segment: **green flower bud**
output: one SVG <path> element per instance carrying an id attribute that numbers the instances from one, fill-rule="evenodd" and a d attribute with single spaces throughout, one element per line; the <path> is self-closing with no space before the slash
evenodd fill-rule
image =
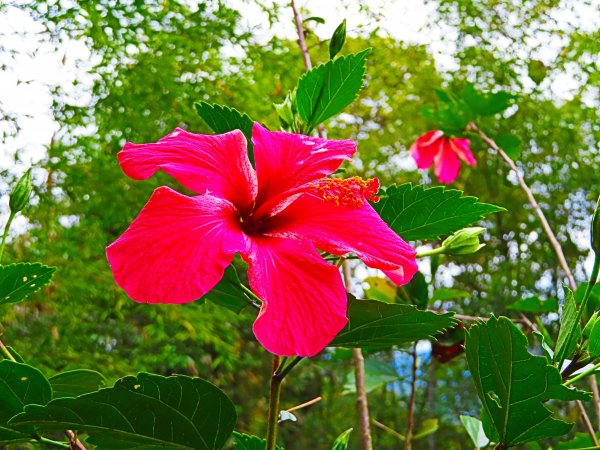
<path id="1" fill-rule="evenodd" d="M 479 239 L 479 235 L 486 229 L 481 227 L 467 227 L 456 232 L 446 239 L 442 244 L 444 250 L 443 253 L 448 254 L 458 255 L 471 254 L 476 252 L 484 246 L 484 244 L 480 244 Z"/>
<path id="2" fill-rule="evenodd" d="M 592 248 L 596 254 L 596 258 L 600 258 L 600 197 L 599 197 L 594 214 L 592 221 L 591 230 L 591 244 Z"/>
<path id="3" fill-rule="evenodd" d="M 25 173 L 18 181 L 14 187 L 10 195 L 9 201 L 10 211 L 15 214 L 24 209 L 28 205 L 30 196 L 32 191 L 31 174 L 31 168 L 25 172 Z"/>
<path id="4" fill-rule="evenodd" d="M 293 94 L 288 94 L 283 102 L 279 104 L 273 104 L 281 122 L 282 126 L 287 129 L 293 128 L 294 120 L 294 101 Z"/>
<path id="5" fill-rule="evenodd" d="M 335 30 L 330 41 L 329 46 L 330 59 L 333 59 L 341 50 L 345 42 L 346 36 L 346 20 L 344 19 L 340 25 Z"/>

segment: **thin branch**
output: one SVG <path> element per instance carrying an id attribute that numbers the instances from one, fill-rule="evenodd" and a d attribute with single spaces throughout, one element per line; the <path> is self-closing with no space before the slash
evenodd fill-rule
<path id="1" fill-rule="evenodd" d="M 526 195 L 530 204 L 538 217 L 547 236 L 556 254 L 560 264 L 568 279 L 571 288 L 574 292 L 577 287 L 573 276 L 569 268 L 561 246 L 550 226 L 544 214 L 536 200 L 533 194 L 513 160 L 497 145 L 495 141 L 490 138 L 482 131 L 477 127 L 475 123 L 471 122 L 468 127 L 478 134 L 488 145 L 491 148 L 497 152 L 505 162 L 508 167 L 515 173 L 518 183 Z"/>
<path id="2" fill-rule="evenodd" d="M 286 410 L 287 412 L 291 412 L 310 406 L 319 402 L 322 400 L 322 396 L 318 396 L 318 397 L 293 407 Z"/>
<path id="3" fill-rule="evenodd" d="M 86 447 L 81 443 L 72 430 L 67 430 L 64 432 L 67 437 L 69 441 L 69 446 L 71 450 L 86 450 Z"/>
<path id="4" fill-rule="evenodd" d="M 374 419 L 373 420 L 372 418 L 371 423 L 377 427 L 387 432 L 392 435 L 401 440 L 405 440 L 406 438 L 405 436 L 393 429 Z"/>
<path id="5" fill-rule="evenodd" d="M 412 441 L 414 426 L 414 412 L 416 392 L 417 371 L 418 367 L 417 353 L 416 348 L 418 343 L 414 341 L 411 353 L 412 359 L 412 369 L 411 392 L 409 400 L 408 408 L 407 423 L 407 430 L 405 444 L 405 450 L 411 450 L 412 446 Z"/>
<path id="6" fill-rule="evenodd" d="M 312 67 L 312 65 L 309 53 L 306 45 L 304 29 L 301 16 L 295 4 L 294 0 L 290 2 L 293 12 L 298 35 L 298 42 L 303 58 L 305 69 L 308 72 Z"/>
<path id="7" fill-rule="evenodd" d="M 593 442 L 594 446 L 598 447 L 600 445 L 596 436 L 595 431 L 583 404 L 580 400 L 577 400 L 576 403 L 580 411 L 584 425 Z"/>

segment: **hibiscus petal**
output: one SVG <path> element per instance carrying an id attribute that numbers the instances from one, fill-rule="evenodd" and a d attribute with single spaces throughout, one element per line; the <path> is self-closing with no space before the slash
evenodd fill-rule
<path id="1" fill-rule="evenodd" d="M 122 287 L 134 301 L 148 303 L 184 303 L 196 300 L 213 288 L 222 277 L 225 267 L 231 263 L 234 253 L 245 248 L 245 238 L 239 229 L 239 216 L 234 206 L 228 201 L 208 195 L 189 197 L 178 193 L 167 187 L 160 187 L 155 191 L 146 205 L 124 234 L 107 248 L 107 257 L 117 284 Z"/>
<path id="2" fill-rule="evenodd" d="M 470 140 L 454 138 L 450 140 L 450 144 L 455 153 L 467 164 L 471 166 L 476 166 L 476 160 L 470 149 Z"/>
<path id="3" fill-rule="evenodd" d="M 193 134 L 179 128 L 155 143 L 141 144 L 126 143 L 122 151 L 118 154 L 119 162 L 126 175 L 137 180 L 147 179 L 159 170 L 163 170 L 189 189 L 200 194 L 206 193 L 229 200 L 241 209 L 249 208 L 256 196 L 256 175 L 249 161 L 247 151 L 247 142 L 241 131 L 236 130 L 220 135 L 207 135 Z"/>
<path id="4" fill-rule="evenodd" d="M 411 155 L 414 159 L 419 169 L 427 169 L 432 165 L 435 156 L 439 150 L 439 140 L 442 136 L 443 132 L 439 130 L 435 130 L 427 133 L 418 138 L 412 145 L 409 151 Z"/>
<path id="5" fill-rule="evenodd" d="M 337 170 L 344 160 L 349 160 L 356 151 L 356 144 L 351 140 L 329 140 L 283 132 L 270 132 L 255 122 L 252 137 L 258 182 L 258 194 L 257 203 L 260 207 L 267 201 L 271 204 L 277 203 L 285 197 L 289 197 L 294 191 L 308 183 L 319 179 L 332 173 Z"/>
<path id="6" fill-rule="evenodd" d="M 310 243 L 285 239 L 259 237 L 252 240 L 251 250 L 244 257 L 249 263 L 249 280 L 251 288 L 264 302 L 253 329 L 258 341 L 269 351 L 275 354 L 285 356 L 313 356 L 324 348 L 346 324 L 347 297 L 339 271 L 335 266 L 326 263 Z"/>
<path id="7" fill-rule="evenodd" d="M 338 255 L 354 252 L 370 267 L 381 269 L 397 284 L 407 284 L 418 269 L 415 250 L 395 233 L 380 217 L 367 201 L 359 209 L 343 205 L 337 206 L 309 194 L 305 194 L 273 219 L 269 234 L 275 236 L 309 240 L 322 250 Z"/>
<path id="8" fill-rule="evenodd" d="M 453 150 L 448 140 L 444 140 L 441 149 L 434 159 L 434 171 L 440 182 L 448 184 L 454 182 L 458 175 L 460 167 L 460 163 L 458 155 Z"/>

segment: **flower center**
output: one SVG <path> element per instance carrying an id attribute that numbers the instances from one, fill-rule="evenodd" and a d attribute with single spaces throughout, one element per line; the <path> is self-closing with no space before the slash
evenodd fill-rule
<path id="1" fill-rule="evenodd" d="M 316 191 L 319 196 L 325 201 L 331 202 L 336 206 L 347 206 L 353 208 L 359 208 L 363 206 L 365 199 L 376 202 L 379 201 L 378 193 L 380 186 L 378 178 L 370 178 L 365 180 L 360 177 L 356 176 L 347 179 L 333 178 L 324 178 L 316 182 L 310 184 Z"/>

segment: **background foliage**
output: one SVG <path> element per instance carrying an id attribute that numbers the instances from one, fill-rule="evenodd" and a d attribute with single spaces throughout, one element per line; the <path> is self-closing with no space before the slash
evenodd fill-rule
<path id="1" fill-rule="evenodd" d="M 1 310 L 6 338 L 48 374 L 76 367 L 98 368 L 112 381 L 128 373 L 147 371 L 162 374 L 178 373 L 204 376 L 226 390 L 238 409 L 238 430 L 256 434 L 265 432 L 256 417 L 265 416 L 269 359 L 250 333 L 254 313 L 247 309 L 238 314 L 210 303 L 170 306 L 133 304 L 114 283 L 103 250 L 131 223 L 155 186 L 172 183 L 166 176 L 140 183 L 124 177 L 115 157 L 125 141 L 152 142 L 179 126 L 198 133 L 211 131 L 194 111 L 194 101 L 227 104 L 274 128 L 279 122 L 271 103 L 280 103 L 304 69 L 295 41 L 274 38 L 266 42 L 241 21 L 247 2 L 205 1 L 197 9 L 182 1 L 75 1 L 68 3 L 22 1 L 0 5 L 0 14 L 18 7 L 43 27 L 42 38 L 58 50 L 70 39 L 83 41 L 92 54 L 80 68 L 85 75 L 78 86 L 53 86 L 52 114 L 59 127 L 36 169 L 36 205 L 26 210 L 29 226 L 13 237 L 5 261 L 39 261 L 58 267 L 53 284 L 36 295 L 34 302 Z M 496 2 L 429 0 L 426 7 L 433 11 L 423 32 L 441 38 L 429 44 L 398 41 L 383 30 L 352 29 L 343 53 L 356 53 L 370 46 L 365 90 L 344 114 L 327 122 L 328 137 L 357 139 L 359 151 L 347 173 L 380 177 L 382 184 L 436 181 L 416 171 L 407 157 L 407 148 L 429 125 L 420 113 L 424 105 L 435 100 L 434 86 L 459 90 L 470 82 L 480 89 L 505 89 L 520 96 L 501 121 L 490 118 L 479 124 L 490 136 L 513 134 L 521 138 L 520 164 L 562 243 L 569 263 L 579 280 L 586 280 L 585 263 L 589 253 L 586 234 L 600 168 L 598 106 L 598 33 L 581 26 L 587 2 L 537 0 Z M 543 299 L 564 296 L 557 260 L 523 194 L 497 157 L 476 137 L 470 136 L 478 162 L 476 170 L 464 168 L 454 187 L 509 210 L 486 219 L 485 250 L 460 258 L 461 267 L 440 257 L 438 274 L 432 280 L 430 267 L 424 267 L 432 292 L 448 287 L 467 294 L 441 296 L 429 306 L 471 315 L 512 314 L 505 306 L 533 294 Z M 282 407 L 287 408 L 321 395 L 325 400 L 298 413 L 298 423 L 284 422 L 281 433 L 289 448 L 326 448 L 340 432 L 355 424 L 353 397 L 343 393 L 351 365 L 348 351 L 340 349 L 302 365 L 285 387 Z M 415 442 L 415 448 L 469 448 L 470 442 L 460 423 L 459 412 L 479 416 L 479 404 L 467 378 L 464 356 L 440 364 L 425 350 L 420 355 L 417 419 L 438 418 L 439 431 Z M 373 384 L 369 397 L 374 418 L 401 432 L 406 420 L 408 357 L 404 348 L 388 352 L 372 352 L 367 358 L 378 363 L 369 375 L 384 381 Z M 311 32 L 306 36 L 315 63 L 328 60 L 328 42 Z M 396 448 L 398 438 L 375 427 L 375 448 Z M 273 19 L 291 27 L 273 6 L 264 2 Z M 545 314 L 541 318 L 552 330 L 557 315 Z M 0 46 L 8 70 L 16 61 Z M 18 119 L 3 109 L 3 126 Z M 307 22 L 307 28 L 318 28 L 317 22 Z M 15 175 L 8 169 L 3 172 L 8 179 Z"/>

